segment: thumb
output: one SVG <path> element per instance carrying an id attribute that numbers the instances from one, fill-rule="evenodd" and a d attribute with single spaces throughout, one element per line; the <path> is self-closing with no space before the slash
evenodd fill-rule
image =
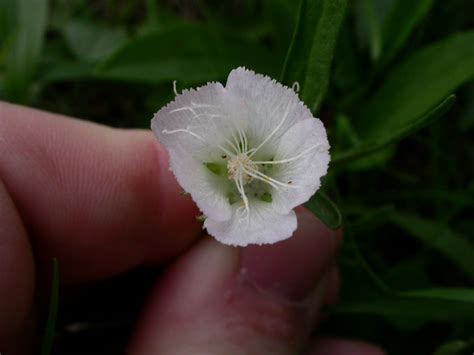
<path id="1" fill-rule="evenodd" d="M 328 283 L 327 273 L 333 264 L 338 242 L 336 234 L 325 227 L 309 212 L 301 210 L 298 216 L 299 227 L 292 239 L 272 245 L 247 247 L 243 249 L 225 246 L 207 237 L 172 266 L 153 294 L 128 353 L 138 354 L 294 354 L 306 345 Z"/>

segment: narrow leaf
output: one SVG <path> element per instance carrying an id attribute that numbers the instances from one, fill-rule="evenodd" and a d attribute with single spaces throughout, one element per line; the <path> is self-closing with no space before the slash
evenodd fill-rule
<path id="1" fill-rule="evenodd" d="M 430 299 L 434 299 L 452 301 L 470 303 L 474 305 L 474 289 L 464 288 L 436 288 L 432 289 L 427 289 L 406 291 L 401 293 L 402 296 L 413 297 L 418 297 Z"/>
<path id="2" fill-rule="evenodd" d="M 446 114 L 455 102 L 455 95 L 450 95 L 436 106 L 420 117 L 405 123 L 396 128 L 391 131 L 384 132 L 378 137 L 370 139 L 367 139 L 354 148 L 335 154 L 332 159 L 332 164 L 337 164 L 351 160 L 365 157 L 412 134 L 424 127 L 429 125 Z"/>
<path id="3" fill-rule="evenodd" d="M 6 62 L 6 70 L 4 87 L 8 101 L 9 100 L 22 103 L 28 101 L 28 89 L 36 70 L 40 57 L 46 32 L 48 8 L 48 0 L 38 0 L 34 1 L 26 0 L 19 0 L 16 2 L 17 18 L 17 31 L 9 48 L 9 53 Z"/>
<path id="4" fill-rule="evenodd" d="M 390 216 L 390 220 L 408 233 L 422 242 L 426 245 L 436 250 L 452 261 L 456 265 L 466 273 L 470 277 L 474 280 L 474 246 L 469 243 L 466 239 L 452 230 L 448 227 L 438 222 L 424 219 L 413 215 L 398 213 L 393 212 Z"/>
<path id="5" fill-rule="evenodd" d="M 96 75 L 102 78 L 156 84 L 174 80 L 178 80 L 182 84 L 195 84 L 225 78 L 231 69 L 243 65 L 260 72 L 272 74 L 272 63 L 276 63 L 274 56 L 259 44 L 244 41 L 231 31 L 224 29 L 217 31 L 211 26 L 187 23 L 167 27 L 162 30 L 147 34 L 130 41 L 98 66 Z"/>
<path id="6" fill-rule="evenodd" d="M 1 64 L 3 55 L 2 50 L 11 34 L 13 27 L 14 29 L 15 15 L 14 10 L 15 8 L 13 0 L 0 0 L 0 62 Z"/>
<path id="7" fill-rule="evenodd" d="M 357 12 L 356 23 L 358 26 L 362 42 L 367 42 L 371 59 L 375 61 L 379 58 L 382 46 L 382 38 L 381 23 L 382 21 L 380 12 L 376 5 L 376 0 L 363 0 L 356 2 L 357 8 L 356 6 Z"/>
<path id="8" fill-rule="evenodd" d="M 470 320 L 474 319 L 474 302 L 461 302 L 454 300 L 435 299 L 420 297 L 409 297 L 399 296 L 390 298 L 376 299 L 371 299 L 358 302 L 349 302 L 338 305 L 334 309 L 334 313 L 345 314 L 367 314 L 388 317 L 406 318 L 411 319 L 422 318 L 426 320 L 442 320 L 447 321 Z"/>
<path id="9" fill-rule="evenodd" d="M 316 29 L 311 50 L 308 60 L 306 75 L 301 94 L 303 101 L 307 103 L 313 113 L 317 113 L 322 103 L 327 91 L 329 85 L 331 65 L 333 60 L 337 39 L 346 11 L 348 0 L 324 0 L 323 10 Z"/>
<path id="10" fill-rule="evenodd" d="M 47 319 L 44 336 L 41 349 L 41 355 L 47 355 L 51 354 L 52 349 L 54 340 L 58 306 L 59 298 L 59 268 L 58 263 L 56 257 L 53 260 L 53 267 L 52 280 L 50 300 L 48 317 Z"/>
<path id="11" fill-rule="evenodd" d="M 399 130 L 425 114 L 451 93 L 474 76 L 474 31 L 454 35 L 422 49 L 416 52 L 389 73 L 383 84 L 361 109 L 356 114 L 354 122 L 362 140 L 374 141 L 383 136 L 390 135 L 390 132 Z"/>
<path id="12" fill-rule="evenodd" d="M 280 77 L 280 81 L 290 86 L 295 80 L 303 84 L 306 73 L 307 62 L 311 49 L 312 41 L 308 40 L 313 38 L 322 10 L 324 0 L 301 0 L 300 3 L 294 32 L 286 57 L 285 62 Z"/>
<path id="13" fill-rule="evenodd" d="M 380 58 L 379 67 L 391 60 L 404 45 L 417 25 L 421 22 L 433 5 L 434 0 L 420 0 L 416 1 L 408 0 L 396 0 L 393 5 L 384 22 L 382 30 L 382 41 L 383 45 L 382 52 L 382 57 Z"/>
<path id="14" fill-rule="evenodd" d="M 125 43 L 127 38 L 126 31 L 122 28 L 113 28 L 87 21 L 74 20 L 67 23 L 62 29 L 62 34 L 66 43 L 78 60 L 92 62 L 98 61 L 103 59 L 111 54 Z"/>
<path id="15" fill-rule="evenodd" d="M 433 354 L 434 355 L 455 355 L 466 354 L 466 350 L 474 343 L 473 337 L 470 341 L 456 340 L 454 340 L 444 344 L 438 348 L 436 350 Z"/>
<path id="16" fill-rule="evenodd" d="M 325 225 L 334 230 L 339 228 L 342 224 L 342 217 L 340 212 L 338 208 L 334 202 L 330 200 L 328 196 L 323 193 L 322 191 L 318 191 L 305 205 L 308 209 L 322 221 Z"/>
<path id="17" fill-rule="evenodd" d="M 313 112 L 317 112 L 324 98 L 329 84 L 330 70 L 337 40 L 347 7 L 348 0 L 301 0 L 297 22 L 293 37 L 282 72 L 280 80 L 290 86 L 295 80 L 301 84 L 301 95 L 304 102 L 311 108 Z"/>

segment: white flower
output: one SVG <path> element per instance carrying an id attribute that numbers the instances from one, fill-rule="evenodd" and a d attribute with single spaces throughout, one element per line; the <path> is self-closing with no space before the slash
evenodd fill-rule
<path id="1" fill-rule="evenodd" d="M 293 208 L 307 201 L 320 187 L 320 178 L 326 174 L 329 162 L 329 145 L 325 129 L 321 121 L 315 118 L 292 90 L 269 78 L 239 67 L 230 73 L 225 87 L 218 83 L 211 83 L 194 90 L 185 90 L 171 103 L 156 113 L 152 121 L 152 128 L 159 140 L 169 151 L 171 168 L 183 189 L 188 192 L 206 217 L 204 226 L 211 235 L 224 244 L 243 246 L 250 244 L 273 243 L 290 237 L 297 227 L 297 221 Z"/>

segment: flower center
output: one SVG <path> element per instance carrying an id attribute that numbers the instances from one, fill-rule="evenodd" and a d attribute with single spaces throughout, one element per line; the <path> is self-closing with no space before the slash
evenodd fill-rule
<path id="1" fill-rule="evenodd" d="M 248 174 L 259 170 L 256 163 L 249 158 L 247 154 L 243 153 L 233 157 L 229 160 L 227 164 L 228 174 L 228 178 L 231 180 L 238 180 L 242 179 L 243 185 L 250 183 L 254 178 Z"/>

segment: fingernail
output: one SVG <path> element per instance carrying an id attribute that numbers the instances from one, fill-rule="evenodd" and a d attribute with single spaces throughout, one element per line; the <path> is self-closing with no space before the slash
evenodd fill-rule
<path id="1" fill-rule="evenodd" d="M 186 277 L 188 281 L 186 286 L 193 290 L 193 297 L 197 299 L 207 297 L 208 293 L 218 287 L 222 282 L 226 280 L 234 273 L 238 266 L 239 253 L 237 248 L 224 245 L 209 237 L 206 237 L 198 244 L 190 254 L 183 265 L 183 269 L 187 269 L 187 273 Z"/>
<path id="2" fill-rule="evenodd" d="M 305 209 L 297 209 L 298 227 L 294 235 L 287 240 L 272 245 L 250 246 L 243 249 L 241 255 L 241 275 L 258 289 L 290 301 L 301 301 L 309 296 L 332 263 L 335 256 L 338 243 L 339 243 L 335 232 L 328 229 L 313 215 Z"/>
<path id="3" fill-rule="evenodd" d="M 238 248 L 226 246 L 218 242 L 213 238 L 209 237 L 205 237 L 186 254 L 182 256 L 179 263 L 172 267 L 165 278 L 161 283 L 166 285 L 167 292 L 178 294 L 187 294 L 192 289 L 192 295 L 186 304 L 181 306 L 182 313 L 190 312 L 194 312 L 196 307 L 203 304 L 216 289 L 220 289 L 226 281 L 230 279 L 235 274 L 239 267 L 239 252 Z M 185 284 L 181 281 L 186 280 Z"/>

